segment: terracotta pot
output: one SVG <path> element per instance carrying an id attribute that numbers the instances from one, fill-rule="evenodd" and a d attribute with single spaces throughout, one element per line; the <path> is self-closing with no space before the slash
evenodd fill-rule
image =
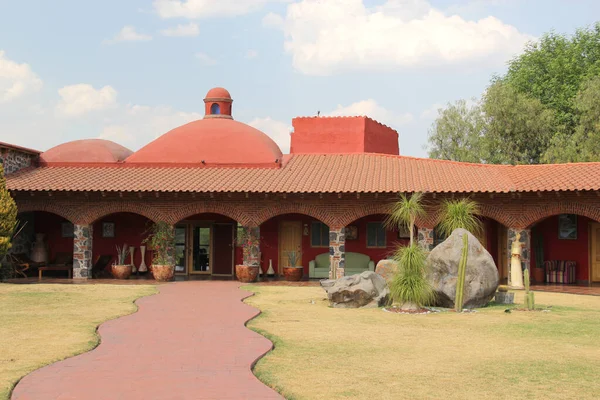
<path id="1" fill-rule="evenodd" d="M 236 265 L 235 269 L 236 271 L 236 276 L 239 281 L 243 283 L 250 283 L 256 281 L 259 271 L 259 267 L 257 266 L 240 265 Z"/>
<path id="2" fill-rule="evenodd" d="M 173 278 L 174 274 L 174 266 L 170 265 L 153 265 L 150 269 L 152 275 L 156 281 L 164 282 L 169 281 Z"/>
<path id="3" fill-rule="evenodd" d="M 537 283 L 544 283 L 545 281 L 545 273 L 544 268 L 539 268 L 535 267 L 531 270 L 533 270 L 533 280 Z"/>
<path id="4" fill-rule="evenodd" d="M 111 270 L 111 272 L 112 276 L 116 279 L 127 279 L 131 276 L 133 269 L 132 265 L 112 265 Z"/>
<path id="5" fill-rule="evenodd" d="M 288 281 L 299 281 L 302 279 L 303 275 L 303 267 L 284 267 L 283 270 L 285 278 Z"/>

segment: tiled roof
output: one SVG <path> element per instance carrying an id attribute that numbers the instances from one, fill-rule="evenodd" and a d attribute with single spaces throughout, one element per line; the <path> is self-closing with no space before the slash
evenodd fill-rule
<path id="1" fill-rule="evenodd" d="M 272 169 L 262 168 L 174 167 L 135 167 L 122 164 L 115 166 L 64 166 L 46 167 L 24 170 L 7 177 L 7 187 L 11 190 L 34 191 L 86 191 L 231 192 L 329 193 L 366 192 L 499 192 L 526 191 L 600 190 L 600 163 L 522 166 L 487 165 L 377 154 L 296 154 L 290 156 L 281 168 Z"/>

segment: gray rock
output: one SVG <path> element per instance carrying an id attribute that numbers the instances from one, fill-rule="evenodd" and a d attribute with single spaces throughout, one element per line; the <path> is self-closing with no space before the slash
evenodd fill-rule
<path id="1" fill-rule="evenodd" d="M 386 304 L 389 296 L 389 290 L 384 278 L 372 271 L 366 271 L 359 274 L 345 277 L 335 280 L 321 280 L 321 285 L 327 293 L 331 306 L 335 308 L 379 307 Z"/>
<path id="2" fill-rule="evenodd" d="M 461 256 L 464 234 L 468 234 L 468 257 L 465 282 L 464 303 L 464 308 L 473 308 L 485 306 L 494 296 L 499 283 L 498 271 L 491 255 L 472 234 L 463 229 L 456 229 L 447 239 L 432 250 L 427 258 L 427 278 L 431 283 L 436 294 L 436 306 L 454 308 L 458 267 Z"/>
<path id="3" fill-rule="evenodd" d="M 384 259 L 378 262 L 376 267 L 375 272 L 383 277 L 387 281 L 391 280 L 395 274 L 397 268 L 397 264 L 394 260 Z"/>

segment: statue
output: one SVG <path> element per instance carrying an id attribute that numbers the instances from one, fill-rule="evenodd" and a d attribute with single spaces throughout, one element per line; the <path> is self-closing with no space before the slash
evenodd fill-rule
<path id="1" fill-rule="evenodd" d="M 523 280 L 523 276 L 521 259 L 522 249 L 522 244 L 520 241 L 521 236 L 520 233 L 517 233 L 516 237 L 512 244 L 511 249 L 510 279 L 510 287 L 518 289 L 524 289 Z"/>

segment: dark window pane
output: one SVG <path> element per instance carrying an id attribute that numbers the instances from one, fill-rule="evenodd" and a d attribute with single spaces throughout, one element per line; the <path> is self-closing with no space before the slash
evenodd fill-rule
<path id="1" fill-rule="evenodd" d="M 386 235 L 385 228 L 383 224 L 384 223 L 378 223 L 377 226 L 377 246 L 381 247 L 385 247 L 386 245 Z"/>
<path id="2" fill-rule="evenodd" d="M 318 222 L 313 222 L 311 225 L 311 246 L 320 246 L 321 244 L 321 229 L 320 225 L 322 225 Z"/>
<path id="3" fill-rule="evenodd" d="M 367 246 L 371 247 L 375 247 L 377 244 L 377 227 L 376 225 L 372 223 L 368 223 L 367 226 Z"/>

